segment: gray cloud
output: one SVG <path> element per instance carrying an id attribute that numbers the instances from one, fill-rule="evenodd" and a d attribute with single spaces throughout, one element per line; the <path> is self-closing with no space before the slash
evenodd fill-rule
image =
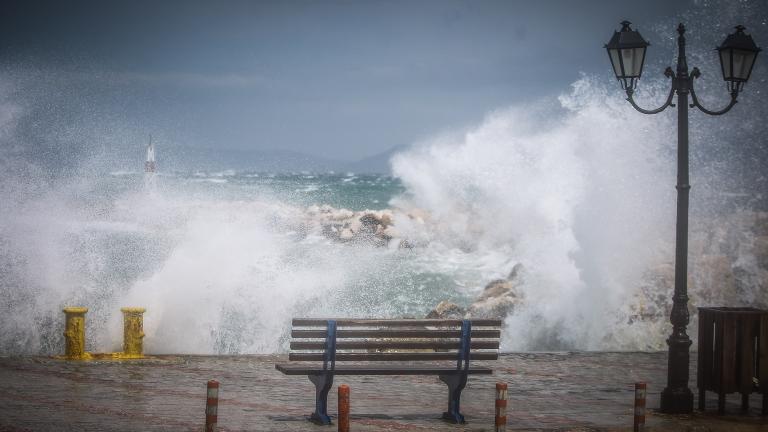
<path id="1" fill-rule="evenodd" d="M 80 130 L 119 130 L 128 135 L 112 140 L 124 146 L 150 133 L 175 145 L 237 149 L 280 149 L 351 160 L 385 151 L 394 146 L 410 144 L 432 134 L 478 122 L 489 111 L 517 103 L 529 103 L 563 93 L 583 72 L 611 78 L 603 46 L 621 19 L 630 18 L 648 37 L 655 36 L 656 26 L 685 17 L 690 9 L 736 20 L 759 21 L 760 1 L 738 3 L 679 1 L 490 1 L 292 1 L 76 2 L 5 1 L 0 7 L 0 65 L 3 79 L 13 82 L 15 102 L 41 118 L 36 124 Z M 654 59 L 671 58 L 672 47 L 653 39 Z M 100 141 L 98 134 L 83 135 L 81 141 Z"/>

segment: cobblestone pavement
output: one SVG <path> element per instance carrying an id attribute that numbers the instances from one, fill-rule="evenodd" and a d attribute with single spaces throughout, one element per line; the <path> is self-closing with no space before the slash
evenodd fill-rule
<path id="1" fill-rule="evenodd" d="M 274 369 L 274 363 L 285 361 L 285 356 L 162 356 L 151 359 L 127 362 L 102 361 L 70 362 L 41 357 L 0 357 L 0 431 L 169 431 L 203 430 L 206 380 L 220 380 L 219 431 L 329 431 L 337 428 L 312 425 L 305 419 L 314 406 L 314 389 L 307 378 L 284 375 Z M 666 373 L 666 353 L 516 353 L 502 355 L 498 362 L 477 362 L 495 368 L 494 376 L 471 376 L 462 398 L 462 409 L 468 421 L 467 425 L 450 425 L 438 419 L 448 401 L 446 387 L 434 376 L 337 377 L 335 385 L 348 384 L 351 388 L 351 430 L 368 431 L 465 431 L 493 430 L 494 385 L 498 380 L 509 384 L 509 430 L 606 431 L 631 430 L 633 407 L 633 382 L 648 382 L 648 408 L 657 408 Z M 740 395 L 729 396 L 726 416 L 716 416 L 716 396 L 709 393 L 708 412 L 685 416 L 665 416 L 650 410 L 646 430 L 683 431 L 768 431 L 768 419 L 759 415 L 761 400 L 756 394 L 752 396 L 750 413 L 740 414 Z M 691 386 L 695 393 L 695 355 L 692 355 Z M 335 392 L 329 398 L 329 412 L 336 411 Z"/>

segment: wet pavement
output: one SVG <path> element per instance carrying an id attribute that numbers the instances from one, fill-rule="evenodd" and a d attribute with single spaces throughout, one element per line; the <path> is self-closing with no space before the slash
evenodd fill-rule
<path id="1" fill-rule="evenodd" d="M 215 379 L 221 382 L 218 431 L 336 431 L 336 426 L 316 426 L 305 419 L 314 406 L 314 388 L 307 378 L 284 375 L 274 369 L 274 363 L 286 361 L 284 356 L 160 356 L 152 359 L 121 362 L 111 361 L 69 362 L 43 357 L 0 357 L 0 431 L 201 431 L 204 423 L 206 380 Z M 494 376 L 472 375 L 462 397 L 462 410 L 467 419 L 467 425 L 451 425 L 439 419 L 447 404 L 447 387 L 434 376 L 337 377 L 329 401 L 329 414 L 336 411 L 335 387 L 345 383 L 351 387 L 351 429 L 363 431 L 411 430 L 416 431 L 470 431 L 493 430 L 495 382 L 507 382 L 509 387 L 508 430 L 555 430 L 559 431 L 632 430 L 634 381 L 648 382 L 648 405 L 647 430 L 682 431 L 768 431 L 768 418 L 760 416 L 761 397 L 753 394 L 749 413 L 740 413 L 740 395 L 729 395 L 726 416 L 716 415 L 716 395 L 708 393 L 707 412 L 684 416 L 667 416 L 655 412 L 666 377 L 666 353 L 516 353 L 502 355 L 499 361 L 476 362 L 495 369 Z M 692 354 L 691 387 L 695 394 L 695 358 Z"/>

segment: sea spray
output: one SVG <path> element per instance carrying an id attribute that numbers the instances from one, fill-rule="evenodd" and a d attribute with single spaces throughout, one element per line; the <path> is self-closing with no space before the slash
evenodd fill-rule
<path id="1" fill-rule="evenodd" d="M 3 177 L 4 192 L 15 205 L 2 207 L 2 308 L 0 341 L 4 353 L 54 353 L 61 350 L 62 306 L 76 304 L 89 307 L 88 349 L 106 351 L 120 349 L 120 306 L 146 306 L 147 353 L 266 353 L 284 350 L 291 316 L 422 317 L 442 299 L 468 306 L 489 281 L 505 276 L 519 262 L 525 267 L 524 302 L 506 321 L 504 349 L 661 349 L 668 330 L 666 312 L 671 302 L 668 272 L 673 246 L 673 116 L 642 117 L 631 111 L 620 98 L 610 98 L 610 87 L 585 76 L 562 98 L 495 112 L 467 133 L 441 136 L 394 158 L 395 180 L 384 176 L 308 175 L 256 175 L 249 173 L 159 173 L 156 190 L 146 190 L 140 172 L 59 177 L 55 183 L 26 160 L 16 158 L 14 164 L 40 176 Z M 354 191 L 373 189 L 391 198 L 394 227 L 414 248 L 380 247 L 364 242 L 339 242 L 325 236 L 310 203 L 360 202 L 359 211 L 372 203 L 345 198 Z M 696 271 L 697 257 L 692 257 L 692 299 L 730 303 L 745 301 L 762 304 L 758 241 L 748 242 L 754 220 L 735 216 L 721 234 L 704 238 L 693 232 L 692 251 L 734 250 L 739 275 L 726 296 L 711 296 L 718 275 Z M 227 179 L 226 183 L 199 182 L 208 179 Z"/>
<path id="2" fill-rule="evenodd" d="M 61 350 L 62 306 L 76 304 L 89 307 L 88 349 L 106 351 L 120 349 L 120 306 L 146 306 L 147 353 L 266 353 L 284 350 L 291 316 L 422 317 L 442 299 L 468 306 L 487 282 L 505 276 L 516 263 L 525 266 L 524 302 L 505 322 L 504 349 L 661 349 L 668 329 L 666 313 L 671 302 L 668 273 L 673 249 L 673 116 L 639 117 L 618 98 L 610 98 L 609 87 L 585 76 L 561 99 L 540 102 L 536 107 L 500 109 L 467 133 L 442 136 L 395 157 L 394 167 L 397 178 L 336 175 L 253 175 L 249 173 L 159 173 L 156 190 L 145 189 L 141 172 L 87 175 L 50 182 L 45 175 L 3 179 L 4 192 L 17 198 L 13 206 L 3 207 L 2 307 L 0 342 L 4 353 L 54 353 Z M 412 248 L 380 247 L 364 242 L 340 242 L 326 236 L 310 203 L 341 202 L 358 187 L 391 196 L 394 227 Z M 692 298 L 729 304 L 740 301 L 762 302 L 760 271 L 753 244 L 737 237 L 755 224 L 737 216 L 723 234 L 703 239 L 692 233 L 692 250 L 733 249 L 738 256 L 741 285 L 735 284 L 727 296 L 709 296 L 718 276 L 695 271 L 697 259 L 693 258 Z M 208 178 L 229 180 L 225 183 L 199 182 Z M 35 167 L 18 158 L 15 165 Z"/>
<path id="3" fill-rule="evenodd" d="M 669 118 L 626 120 L 631 108 L 607 97 L 605 87 L 594 83 L 594 79 L 584 78 L 574 84 L 572 92 L 556 103 L 493 112 L 480 126 L 457 136 L 439 138 L 393 158 L 394 171 L 411 195 L 394 201 L 397 206 L 421 205 L 434 219 L 435 228 L 431 245 L 466 251 L 482 263 L 484 255 L 504 251 L 511 262 L 523 263 L 527 273 L 525 288 L 526 307 L 508 320 L 508 349 L 605 348 L 600 341 L 614 330 L 616 309 L 625 299 L 648 264 L 671 225 L 668 186 L 674 182 L 670 169 L 660 156 L 671 139 Z M 497 269 L 507 273 L 511 267 Z"/>

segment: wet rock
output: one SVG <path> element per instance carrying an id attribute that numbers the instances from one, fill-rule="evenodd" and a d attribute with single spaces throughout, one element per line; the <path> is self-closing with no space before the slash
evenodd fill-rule
<path id="1" fill-rule="evenodd" d="M 376 214 L 370 213 L 366 213 L 359 217 L 359 220 L 363 226 L 367 228 L 371 228 L 381 224 L 381 219 Z"/>
<path id="2" fill-rule="evenodd" d="M 424 224 L 426 220 L 429 220 L 429 213 L 424 210 L 416 208 L 417 209 L 411 209 L 407 214 L 408 218 L 415 221 L 420 224 Z"/>
<path id="3" fill-rule="evenodd" d="M 523 297 L 519 287 L 523 284 L 524 280 L 523 276 L 524 268 L 520 263 L 514 266 L 507 279 L 503 279 L 495 280 L 487 284 L 481 295 L 472 303 L 468 309 L 467 316 L 475 318 L 504 318 L 513 313 L 515 308 L 519 306 L 523 301 Z"/>
<path id="4" fill-rule="evenodd" d="M 347 243 L 355 243 L 366 244 L 378 247 L 385 247 L 395 240 L 394 246 L 411 248 L 412 244 L 405 239 L 401 238 L 401 234 L 394 227 L 394 217 L 393 210 L 373 210 L 353 211 L 346 209 L 337 209 L 327 205 L 320 206 L 314 205 L 306 209 L 307 220 L 303 224 L 309 229 L 313 226 L 318 227 L 320 233 L 332 240 Z M 410 214 L 406 216 L 413 218 Z"/>
<path id="5" fill-rule="evenodd" d="M 355 233 L 349 228 L 345 228 L 343 229 L 342 229 L 338 237 L 340 241 L 349 241 L 353 239 L 355 235 Z"/>
<path id="6" fill-rule="evenodd" d="M 663 322 L 668 319 L 672 303 L 672 294 L 674 290 L 674 265 L 670 263 L 664 263 L 649 269 L 644 273 L 641 279 L 641 286 L 632 296 L 628 306 L 627 319 L 627 324 L 633 324 L 639 322 Z"/>
<path id="7" fill-rule="evenodd" d="M 495 280 L 488 283 L 481 294 L 466 310 L 451 302 L 442 301 L 428 314 L 426 318 L 498 318 L 502 319 L 513 313 L 515 308 L 523 302 L 523 296 L 519 289 L 524 281 L 523 275 L 524 267 L 520 264 L 516 264 L 506 279 Z"/>
<path id="8" fill-rule="evenodd" d="M 414 246 L 406 240 L 401 240 L 398 245 L 398 249 L 413 249 Z"/>
<path id="9" fill-rule="evenodd" d="M 441 301 L 435 308 L 427 314 L 426 319 L 460 319 L 464 318 L 465 310 L 456 304 L 451 302 L 445 301 Z"/>
<path id="10" fill-rule="evenodd" d="M 701 304 L 717 305 L 726 303 L 729 299 L 738 298 L 738 288 L 732 261 L 728 256 L 717 254 L 719 255 L 704 255 L 696 258 L 696 277 L 691 285 L 690 289 L 698 298 L 702 300 Z"/>
<path id="11" fill-rule="evenodd" d="M 390 240 L 401 236 L 399 232 L 393 227 L 392 226 L 389 226 L 382 228 L 381 231 L 377 232 L 377 236 L 378 235 L 385 239 Z"/>
<path id="12" fill-rule="evenodd" d="M 383 213 L 380 218 L 380 223 L 385 229 L 393 224 L 393 215 L 388 213 Z"/>
<path id="13" fill-rule="evenodd" d="M 363 226 L 362 222 L 358 219 L 353 218 L 351 222 L 349 224 L 349 229 L 352 233 L 356 233 L 360 232 L 363 227 Z"/>

